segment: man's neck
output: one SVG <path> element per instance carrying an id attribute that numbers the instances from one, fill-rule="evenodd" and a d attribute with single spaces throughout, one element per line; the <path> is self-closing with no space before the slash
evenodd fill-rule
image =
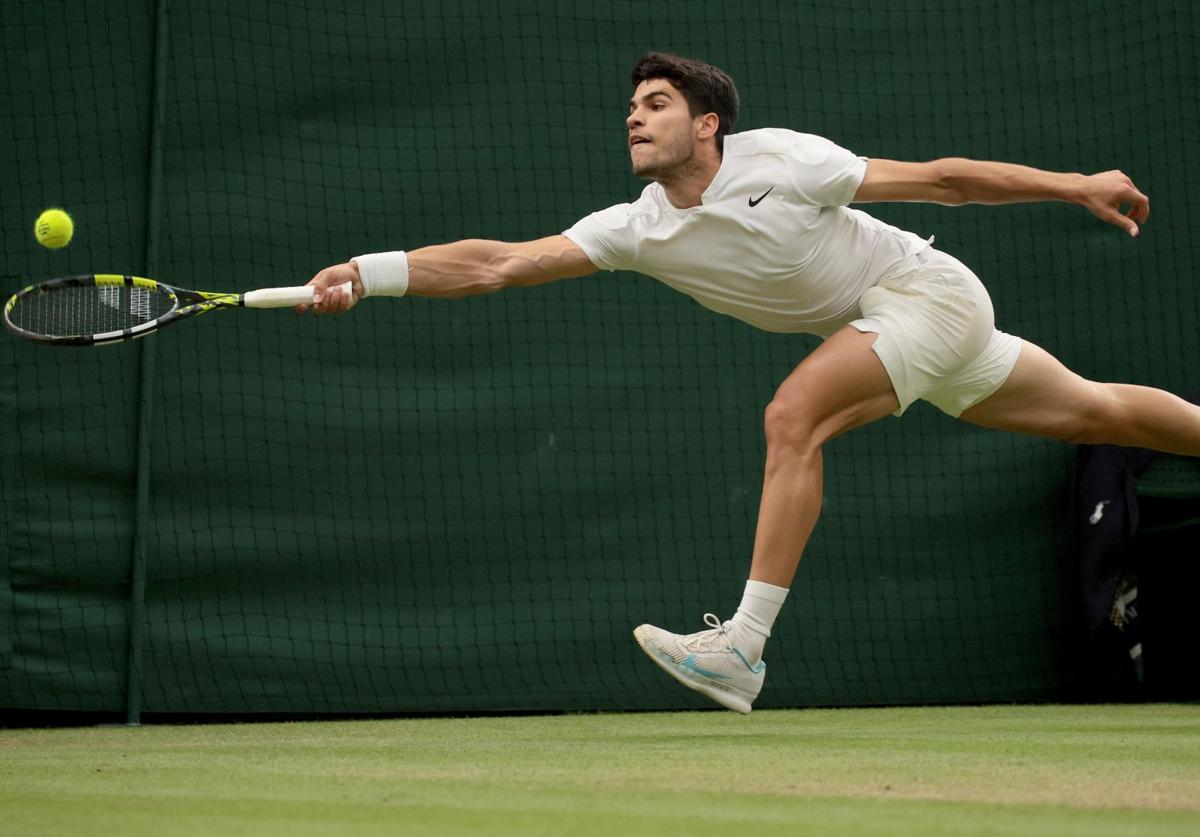
<path id="1" fill-rule="evenodd" d="M 691 208 L 700 205 L 702 196 L 714 178 L 721 165 L 721 156 L 714 151 L 711 155 L 695 158 L 670 179 L 663 179 L 658 181 L 663 187 L 668 201 L 677 209 Z"/>

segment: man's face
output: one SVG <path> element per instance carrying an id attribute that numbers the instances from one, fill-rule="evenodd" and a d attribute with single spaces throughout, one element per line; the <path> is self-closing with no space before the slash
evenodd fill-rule
<path id="1" fill-rule="evenodd" d="M 627 120 L 633 175 L 647 179 L 659 180 L 669 176 L 692 159 L 696 142 L 694 124 L 687 102 L 681 93 L 666 80 L 650 79 L 638 85 L 630 102 L 630 110 Z"/>

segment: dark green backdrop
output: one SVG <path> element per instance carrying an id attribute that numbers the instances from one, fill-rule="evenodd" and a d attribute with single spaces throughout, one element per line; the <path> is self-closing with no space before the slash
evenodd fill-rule
<path id="1" fill-rule="evenodd" d="M 610 274 L 466 301 L 373 300 L 340 319 L 239 311 L 205 318 L 132 345 L 74 352 L 0 340 L 3 488 L 0 539 L 0 708 L 152 712 L 340 712 L 681 707 L 703 705 L 645 661 L 629 633 L 641 621 L 695 631 L 705 610 L 731 615 L 748 568 L 763 458 L 761 409 L 814 339 L 767 335 L 709 313 L 644 276 Z M 134 272 L 192 287 L 235 289 L 305 282 L 317 269 L 359 253 L 472 237 L 523 239 L 558 232 L 589 211 L 632 198 L 643 186 L 629 176 L 623 124 L 631 63 L 650 47 L 703 57 L 731 71 L 743 90 L 742 129 L 775 125 L 825 135 L 862 155 L 917 160 L 964 155 L 1083 172 L 1122 168 L 1152 197 L 1154 216 L 1136 242 L 1064 203 L 1002 207 L 870 206 L 873 214 L 927 236 L 974 267 L 992 290 L 1000 327 L 1040 343 L 1087 376 L 1195 390 L 1198 307 L 1191 212 L 1199 183 L 1196 6 L 1187 0 L 1104 0 L 590 3 L 376 2 L 93 2 L 3 2 L 1 118 L 3 291 L 61 273 Z M 1072 682 L 1059 572 L 1072 451 L 1062 444 L 983 432 L 920 405 L 828 447 L 825 512 L 767 652 L 771 673 L 759 706 L 1034 700 L 1063 697 Z M 34 216 L 50 204 L 75 213 L 77 238 L 64 252 L 42 251 L 30 235 Z M 144 558 L 144 600 L 134 568 Z"/>

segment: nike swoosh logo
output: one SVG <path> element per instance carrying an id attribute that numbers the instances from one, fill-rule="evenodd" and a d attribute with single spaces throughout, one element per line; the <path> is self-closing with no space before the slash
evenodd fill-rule
<path id="1" fill-rule="evenodd" d="M 754 207 L 756 206 L 769 195 L 771 191 L 773 191 L 774 186 L 771 186 L 763 195 L 756 199 L 752 198 L 749 199 L 749 206 Z"/>
<path id="2" fill-rule="evenodd" d="M 681 665 L 686 668 L 694 672 L 703 676 L 715 679 L 730 679 L 729 675 L 704 669 L 696 664 L 695 654 L 689 654 L 689 656 L 682 661 Z"/>

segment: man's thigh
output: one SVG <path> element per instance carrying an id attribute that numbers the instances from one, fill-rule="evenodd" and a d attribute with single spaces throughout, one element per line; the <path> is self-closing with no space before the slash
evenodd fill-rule
<path id="1" fill-rule="evenodd" d="M 1049 353 L 1028 341 L 1022 341 L 1021 353 L 1007 380 L 990 396 L 962 412 L 960 419 L 985 427 L 1061 439 L 1071 439 L 1078 433 L 1083 422 L 1101 408 L 1102 395 L 1099 385 L 1074 373 Z"/>
<path id="2" fill-rule="evenodd" d="M 879 335 L 846 326 L 827 339 L 802 362 L 780 385 L 773 403 L 790 413 L 804 416 L 822 438 L 827 439 L 890 414 L 899 408 L 899 402 L 885 367 L 872 348 Z"/>

